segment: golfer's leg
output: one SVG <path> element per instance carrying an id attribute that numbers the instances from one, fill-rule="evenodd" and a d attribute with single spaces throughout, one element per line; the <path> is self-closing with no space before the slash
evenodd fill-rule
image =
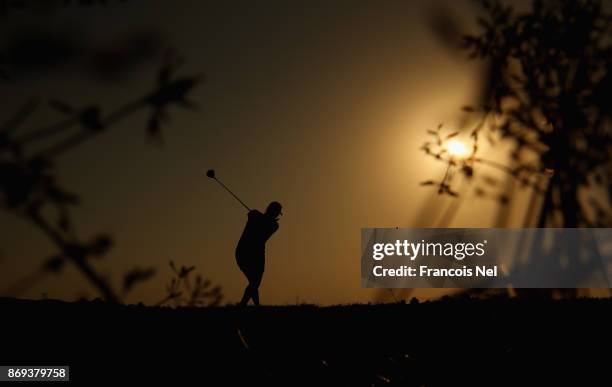
<path id="1" fill-rule="evenodd" d="M 244 293 L 242 299 L 240 302 L 241 307 L 242 306 L 246 306 L 247 305 L 249 300 L 251 297 L 251 288 L 250 284 L 245 288 Z"/>
<path id="2" fill-rule="evenodd" d="M 257 291 L 257 287 L 259 286 L 259 282 L 258 275 L 252 271 L 246 271 L 245 274 L 249 282 L 244 292 L 243 297 L 240 303 L 241 306 L 246 306 L 252 297 L 255 303 L 254 295 Z"/>
<path id="3" fill-rule="evenodd" d="M 258 288 L 254 288 L 252 294 L 252 298 L 256 306 L 260 306 L 259 295 Z"/>
<path id="4" fill-rule="evenodd" d="M 258 290 L 261 283 L 262 278 L 263 274 L 263 271 L 258 271 L 253 277 L 250 284 L 252 288 L 251 295 L 255 305 L 258 306 L 260 305 L 259 293 Z"/>

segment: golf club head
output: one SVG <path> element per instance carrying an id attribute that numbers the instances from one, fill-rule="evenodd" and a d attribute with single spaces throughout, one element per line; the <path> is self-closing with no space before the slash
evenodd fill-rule
<path id="1" fill-rule="evenodd" d="M 209 169 L 206 173 L 206 177 L 207 176 L 210 178 L 214 179 L 215 177 L 215 171 L 213 169 Z"/>

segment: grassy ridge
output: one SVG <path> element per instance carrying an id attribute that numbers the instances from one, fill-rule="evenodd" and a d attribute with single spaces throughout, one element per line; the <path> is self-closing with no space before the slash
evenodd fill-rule
<path id="1" fill-rule="evenodd" d="M 611 340 L 606 316 L 612 305 L 612 301 L 587 299 L 560 301 L 503 299 L 481 300 L 463 298 L 416 304 L 357 305 L 325 307 L 307 306 L 284 306 L 240 309 L 235 307 L 197 309 L 115 305 L 99 302 L 30 301 L 0 298 L 0 312 L 4 329 L 1 364 L 67 364 L 71 366 L 71 380 L 85 382 L 93 380 L 112 382 L 119 379 L 185 382 L 192 380 L 204 385 L 242 385 L 255 382 L 270 385 L 455 385 L 459 384 L 512 385 L 531 383 L 538 374 L 547 385 L 552 377 L 564 377 L 565 373 L 575 371 L 578 364 L 594 364 L 602 357 L 596 350 L 608 348 Z"/>

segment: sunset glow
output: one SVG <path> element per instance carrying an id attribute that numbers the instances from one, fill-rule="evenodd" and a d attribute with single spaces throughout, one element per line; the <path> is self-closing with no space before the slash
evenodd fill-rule
<path id="1" fill-rule="evenodd" d="M 451 156 L 454 158 L 464 158 L 468 156 L 469 152 L 468 148 L 465 143 L 459 140 L 455 139 L 450 139 L 447 144 L 446 147 L 449 154 Z"/>

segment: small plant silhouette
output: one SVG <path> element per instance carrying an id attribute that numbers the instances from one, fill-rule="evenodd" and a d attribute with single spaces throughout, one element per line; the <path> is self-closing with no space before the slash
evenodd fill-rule
<path id="1" fill-rule="evenodd" d="M 169 261 L 169 265 L 173 273 L 172 277 L 166 288 L 167 296 L 156 304 L 158 307 L 170 302 L 177 306 L 197 307 L 204 306 L 215 306 L 219 305 L 223 298 L 220 286 L 213 286 L 210 280 L 205 279 L 199 274 L 195 274 L 195 279 L 192 279 L 191 275 L 195 270 L 195 266 L 182 266 L 178 268 L 173 261 Z"/>

